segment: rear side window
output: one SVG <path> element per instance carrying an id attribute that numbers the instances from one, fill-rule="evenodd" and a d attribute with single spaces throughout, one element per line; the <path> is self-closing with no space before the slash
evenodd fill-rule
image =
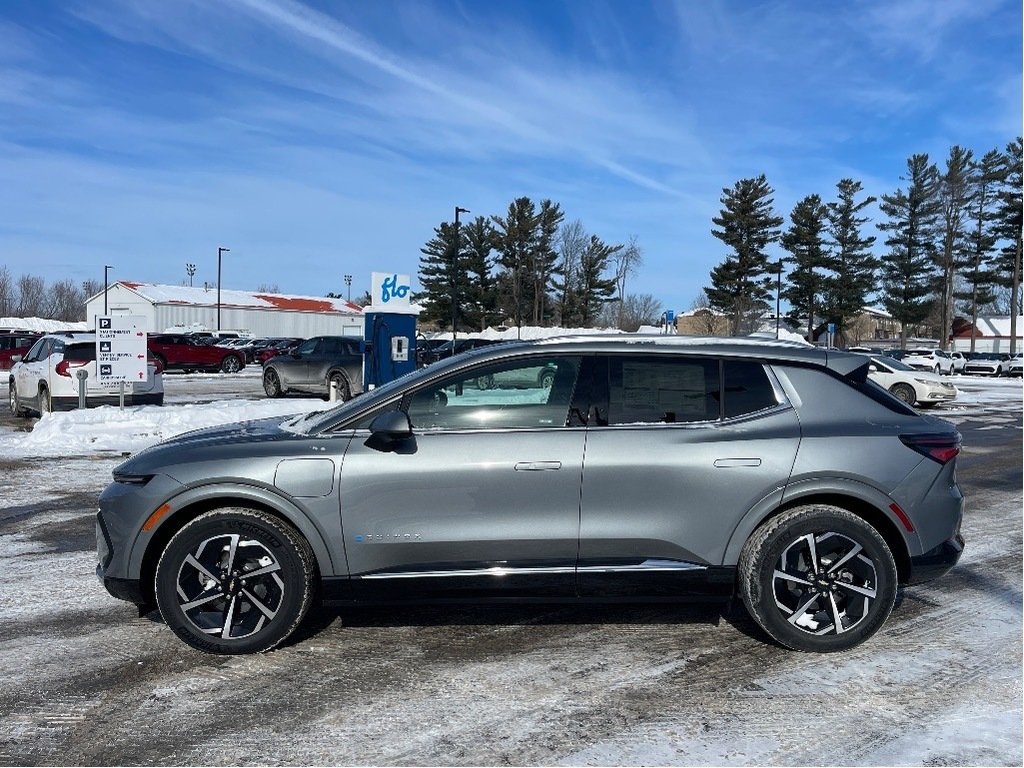
<path id="1" fill-rule="evenodd" d="M 94 343 L 81 343 L 69 345 L 66 350 L 64 357 L 69 360 L 88 362 L 96 360 L 96 347 Z"/>
<path id="2" fill-rule="evenodd" d="M 762 364 L 757 362 L 741 361 L 725 361 L 723 365 L 724 393 L 724 418 L 731 418 L 753 413 L 777 405 L 778 401 L 774 388 Z"/>
<path id="3" fill-rule="evenodd" d="M 609 360 L 609 424 L 698 422 L 718 419 L 720 414 L 719 399 L 719 361 L 667 356 L 663 358 L 614 357 Z"/>

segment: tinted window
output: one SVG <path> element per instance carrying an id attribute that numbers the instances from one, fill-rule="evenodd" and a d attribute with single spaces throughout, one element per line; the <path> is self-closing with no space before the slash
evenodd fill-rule
<path id="1" fill-rule="evenodd" d="M 69 360 L 82 361 L 88 362 L 96 360 L 96 347 L 95 343 L 76 343 L 68 346 L 65 352 L 65 359 Z"/>
<path id="2" fill-rule="evenodd" d="M 302 343 L 295 351 L 298 354 L 307 356 L 313 353 L 317 346 L 317 343 L 321 340 L 313 338 L 315 339 L 310 339 Z"/>
<path id="3" fill-rule="evenodd" d="M 565 426 L 580 364 L 578 357 L 532 357 L 463 371 L 412 393 L 407 399 L 407 412 L 415 429 L 469 429 L 547 428 Z"/>
<path id="4" fill-rule="evenodd" d="M 724 387 L 724 416 L 727 418 L 739 416 L 772 407 L 778 404 L 774 389 L 762 364 L 757 362 L 735 361 L 725 361 L 723 365 Z"/>
<path id="5" fill-rule="evenodd" d="M 612 357 L 609 361 L 609 424 L 656 423 L 671 423 L 716 420 L 720 417 L 719 394 L 719 361 L 680 357 L 647 358 L 631 357 Z"/>
<path id="6" fill-rule="evenodd" d="M 40 359 L 44 356 L 44 351 L 49 349 L 50 344 L 50 340 L 44 338 L 36 342 L 26 355 L 25 360 L 27 362 L 34 362 Z"/>

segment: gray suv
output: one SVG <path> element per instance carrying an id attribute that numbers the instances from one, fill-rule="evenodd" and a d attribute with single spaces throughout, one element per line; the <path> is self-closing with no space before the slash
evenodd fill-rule
<path id="1" fill-rule="evenodd" d="M 338 336 L 319 336 L 305 340 L 291 352 L 284 352 L 271 358 L 264 363 L 263 380 L 264 390 L 269 397 L 278 397 L 290 392 L 301 392 L 328 396 L 333 383 L 338 389 L 338 399 L 347 400 L 352 396 L 362 392 L 362 373 L 363 357 L 359 350 L 360 340 Z"/>
<path id="2" fill-rule="evenodd" d="M 963 547 L 960 526 L 964 501 L 954 475 L 961 437 L 948 422 L 917 413 L 868 379 L 867 357 L 780 343 L 651 337 L 579 338 L 494 346 L 443 360 L 322 413 L 196 431 L 148 448 L 120 465 L 101 497 L 97 525 L 99 576 L 111 595 L 147 606 L 156 602 L 165 621 L 182 640 L 209 653 L 243 653 L 271 649 L 290 635 L 315 599 L 334 606 L 368 602 L 506 598 L 561 601 L 729 599 L 737 594 L 765 633 L 792 649 L 826 652 L 847 649 L 875 634 L 893 608 L 898 587 L 937 577 L 956 564 Z M 504 379 L 518 382 L 514 387 L 490 386 Z"/>

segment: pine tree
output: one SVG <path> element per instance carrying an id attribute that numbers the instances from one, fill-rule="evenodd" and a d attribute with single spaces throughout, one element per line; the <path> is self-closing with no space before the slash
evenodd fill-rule
<path id="1" fill-rule="evenodd" d="M 511 316 L 517 327 L 521 327 L 525 319 L 532 314 L 532 281 L 530 273 L 531 261 L 540 238 L 535 204 L 527 197 L 520 197 L 510 204 L 505 217 L 491 216 L 496 234 L 497 265 L 502 269 L 498 277 L 500 288 L 500 305 L 507 315 Z"/>
<path id="2" fill-rule="evenodd" d="M 828 230 L 831 259 L 828 266 L 831 273 L 827 279 L 824 312 L 824 316 L 830 323 L 834 323 L 841 338 L 847 342 L 846 329 L 851 319 L 862 311 L 870 296 L 877 288 L 876 271 L 879 263 L 872 252 L 876 237 L 863 237 L 860 228 L 869 221 L 869 217 L 861 215 L 862 211 L 877 200 L 871 195 L 857 203 L 856 197 L 862 190 L 862 183 L 846 177 L 837 183 L 838 199 L 828 204 Z"/>
<path id="3" fill-rule="evenodd" d="M 582 253 L 577 276 L 575 293 L 578 299 L 579 313 L 575 323 L 576 327 L 591 327 L 600 315 L 602 307 L 615 296 L 616 282 L 614 277 L 605 278 L 601 276 L 608 270 L 610 259 L 625 247 L 621 245 L 608 245 L 595 235 L 591 235 L 586 248 Z"/>
<path id="4" fill-rule="evenodd" d="M 498 319 L 496 283 L 491 274 L 494 265 L 493 252 L 497 237 L 493 227 L 486 217 L 480 216 L 462 227 L 463 249 L 461 257 L 467 276 L 462 293 L 467 325 L 482 331 L 486 329 L 490 321 Z"/>
<path id="5" fill-rule="evenodd" d="M 958 146 L 952 146 L 946 165 L 946 171 L 940 176 L 939 195 L 941 206 L 941 245 L 937 253 L 937 275 L 936 292 L 939 296 L 941 333 L 939 335 L 941 348 L 946 349 L 952 329 L 954 291 L 958 254 L 963 251 L 966 237 L 966 226 L 974 187 L 972 180 L 973 152 Z"/>
<path id="6" fill-rule="evenodd" d="M 778 239 L 783 219 L 773 214 L 773 191 L 763 174 L 755 179 L 740 179 L 732 189 L 724 188 L 720 201 L 724 206 L 713 222 L 720 229 L 713 229 L 711 233 L 734 251 L 711 272 L 711 285 L 706 291 L 712 306 L 731 315 L 731 335 L 739 335 L 741 328 L 759 312 L 767 307 L 771 281 L 766 247 Z"/>
<path id="7" fill-rule="evenodd" d="M 1021 313 L 1018 298 L 1022 265 L 1022 205 L 1022 140 L 1019 136 L 1015 141 L 1007 145 L 1004 157 L 1006 173 L 999 194 L 998 235 L 1007 243 L 1000 251 L 997 267 L 1001 284 L 1011 288 L 1010 305 L 1010 353 L 1016 352 L 1017 317 Z"/>
<path id="8" fill-rule="evenodd" d="M 793 266 L 787 277 L 787 287 L 780 295 L 790 303 L 792 308 L 788 315 L 794 321 L 804 317 L 808 318 L 807 339 L 813 339 L 814 319 L 820 307 L 823 290 L 825 285 L 823 271 L 828 266 L 829 258 L 824 237 L 827 209 L 817 194 L 812 194 L 797 203 L 790 216 L 791 226 L 781 237 L 780 241 L 783 248 L 790 253 L 790 257 L 782 259 Z"/>
<path id="9" fill-rule="evenodd" d="M 552 286 L 552 275 L 557 270 L 558 256 L 555 246 L 559 227 L 564 218 L 564 214 L 558 204 L 546 199 L 541 202 L 537 218 L 537 243 L 531 254 L 530 269 L 532 284 L 532 323 L 537 326 L 543 325 L 549 302 L 549 290 Z"/>
<path id="10" fill-rule="evenodd" d="M 967 234 L 956 262 L 966 289 L 954 292 L 954 298 L 963 300 L 962 309 L 970 314 L 972 327 L 970 352 L 975 352 L 977 323 L 979 307 L 994 301 L 995 295 L 992 289 L 997 280 L 993 260 L 997 238 L 995 231 L 996 217 L 995 205 L 997 192 L 1005 174 L 1004 158 L 998 150 L 994 149 L 972 164 L 971 175 L 972 190 L 968 218 Z"/>
<path id="11" fill-rule="evenodd" d="M 937 227 L 941 206 L 938 196 L 939 174 L 936 166 L 928 163 L 928 154 L 916 154 L 907 160 L 907 176 L 901 178 L 908 183 L 907 190 L 898 189 L 895 193 L 882 196 L 880 208 L 889 220 L 878 224 L 878 229 L 889 234 L 885 242 L 891 249 L 881 266 L 883 302 L 887 310 L 901 325 L 901 347 L 906 348 L 908 326 L 921 323 L 927 316 L 931 305 L 936 247 Z"/>
<path id="12" fill-rule="evenodd" d="M 422 321 L 436 323 L 443 328 L 452 322 L 452 307 L 457 286 L 466 286 L 468 281 L 461 257 L 458 265 L 455 264 L 456 246 L 455 223 L 443 222 L 434 229 L 435 235 L 421 250 L 422 256 L 420 260 L 419 281 L 423 290 L 417 297 L 423 307 L 420 317 Z M 457 302 L 458 315 L 456 319 L 456 325 L 462 327 L 464 320 L 464 308 L 461 302 Z M 458 240 L 463 240 L 464 232 L 460 231 Z"/>

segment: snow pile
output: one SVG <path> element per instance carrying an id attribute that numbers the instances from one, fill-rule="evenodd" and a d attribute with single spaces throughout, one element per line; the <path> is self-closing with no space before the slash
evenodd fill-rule
<path id="1" fill-rule="evenodd" d="M 27 331 L 43 333 L 50 333 L 66 331 L 86 331 L 91 330 L 84 321 L 80 322 L 68 322 L 35 317 L 26 318 L 12 317 L 0 317 L 0 329 L 7 329 L 21 331 Z"/>
<path id="2" fill-rule="evenodd" d="M 228 400 L 203 404 L 189 404 L 177 406 L 147 406 L 127 407 L 122 411 L 114 405 L 46 415 L 37 422 L 30 433 L 10 433 L 0 436 L 0 456 L 7 457 L 71 456 L 102 452 L 136 452 L 165 439 L 193 430 L 214 426 L 277 416 L 284 416 L 329 408 L 332 404 L 319 399 L 296 399 L 292 400 Z"/>

